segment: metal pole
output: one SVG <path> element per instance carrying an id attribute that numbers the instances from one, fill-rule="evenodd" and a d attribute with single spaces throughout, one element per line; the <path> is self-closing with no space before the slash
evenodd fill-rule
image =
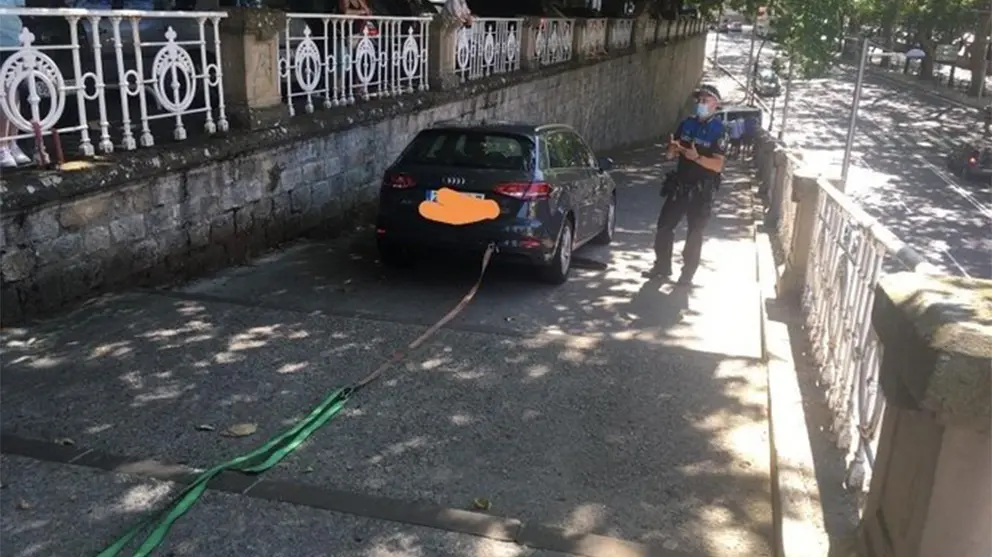
<path id="1" fill-rule="evenodd" d="M 753 75 L 752 68 L 755 51 L 755 36 L 754 25 L 752 22 L 751 33 L 751 41 L 747 67 L 745 69 L 747 73 L 745 92 L 745 102 L 751 97 L 752 91 L 752 85 Z M 756 23 L 757 17 L 757 13 L 756 10 L 752 20 Z"/>
<path id="2" fill-rule="evenodd" d="M 770 109 L 770 114 L 768 131 L 770 135 L 774 129 L 774 123 L 776 107 L 777 96 L 772 98 L 772 103 Z"/>
<path id="3" fill-rule="evenodd" d="M 718 14 L 718 19 L 716 29 L 716 34 L 714 50 L 713 55 L 713 60 L 719 64 L 718 52 L 721 31 L 720 30 L 722 24 L 723 12 L 723 5 L 721 4 L 720 10 Z"/>
<path id="4" fill-rule="evenodd" d="M 783 113 L 778 134 L 778 139 L 782 140 L 784 137 L 788 120 L 790 102 L 794 63 L 794 56 L 790 52 L 788 70 L 786 82 L 786 89 L 783 107 Z"/>
<path id="5" fill-rule="evenodd" d="M 868 38 L 863 38 L 863 42 L 862 49 L 852 104 L 850 119 L 842 167 L 841 176 L 840 191 L 845 191 L 852 152 L 857 120 L 857 113 L 859 106 L 865 68 L 868 56 L 869 46 Z"/>
<path id="6" fill-rule="evenodd" d="M 977 92 L 977 98 L 981 99 L 985 92 L 985 87 L 988 68 L 988 43 L 986 43 L 986 48 L 982 53 L 981 73 L 979 77 L 981 80 Z M 989 21 L 988 25 L 992 28 L 992 0 L 990 0 L 989 7 Z M 972 78 L 974 81 L 975 77 L 973 74 Z"/>

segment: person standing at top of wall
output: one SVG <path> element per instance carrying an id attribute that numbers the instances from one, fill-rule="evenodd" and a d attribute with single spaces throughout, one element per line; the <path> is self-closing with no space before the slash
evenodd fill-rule
<path id="1" fill-rule="evenodd" d="M 345 15 L 350 15 L 365 16 L 372 15 L 372 12 L 368 5 L 366 0 L 340 0 L 340 4 L 341 13 Z"/>
<path id="2" fill-rule="evenodd" d="M 467 3 L 467 0 L 447 0 L 444 5 L 444 12 L 449 16 L 457 20 L 466 28 L 471 28 L 474 21 L 474 17 Z"/>
<path id="3" fill-rule="evenodd" d="M 367 0 L 340 0 L 339 6 L 342 14 L 350 16 L 372 16 L 372 11 L 368 5 Z M 372 25 L 372 21 L 356 18 L 352 25 L 352 39 L 361 38 L 367 25 Z"/>

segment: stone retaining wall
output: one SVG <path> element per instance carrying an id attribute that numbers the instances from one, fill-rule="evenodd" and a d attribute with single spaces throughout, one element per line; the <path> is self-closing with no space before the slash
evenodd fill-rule
<path id="1" fill-rule="evenodd" d="M 257 132 L 232 132 L 227 138 L 173 148 L 127 153 L 79 171 L 35 175 L 30 183 L 4 184 L 0 268 L 2 275 L 1 321 L 7 325 L 107 290 L 179 280 L 238 262 L 311 231 L 327 231 L 368 218 L 377 195 L 381 174 L 416 131 L 435 121 L 454 118 L 556 121 L 574 125 L 597 149 L 604 150 L 669 133 L 703 71 L 705 34 L 599 61 L 496 78 L 450 91 L 421 93 L 313 115 L 297 115 L 288 126 Z"/>

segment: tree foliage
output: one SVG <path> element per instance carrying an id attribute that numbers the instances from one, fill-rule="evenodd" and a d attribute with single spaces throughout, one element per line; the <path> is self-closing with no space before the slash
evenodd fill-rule
<path id="1" fill-rule="evenodd" d="M 958 44 L 967 33 L 974 36 L 972 61 L 973 71 L 977 71 L 988 44 L 986 38 L 989 32 L 988 13 L 989 0 L 726 0 L 723 5 L 753 18 L 759 7 L 766 7 L 772 16 L 774 33 L 781 45 L 795 60 L 797 69 L 807 76 L 822 73 L 838 59 L 845 37 L 864 35 L 887 48 L 901 50 L 917 46 L 929 54 L 923 65 L 921 76 L 927 78 L 932 75 L 933 55 L 940 44 Z"/>

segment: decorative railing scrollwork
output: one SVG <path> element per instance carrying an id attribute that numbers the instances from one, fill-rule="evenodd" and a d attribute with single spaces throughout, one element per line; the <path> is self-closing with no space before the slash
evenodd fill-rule
<path id="1" fill-rule="evenodd" d="M 486 18 L 477 18 L 471 27 L 463 27 L 457 31 L 455 46 L 455 72 L 463 82 L 496 74 L 504 74 L 520 70 L 520 39 L 524 19 Z"/>
<path id="2" fill-rule="evenodd" d="M 572 47 L 574 24 L 574 19 L 547 18 L 541 20 L 539 24 L 533 28 L 535 48 L 534 55 L 540 66 L 549 66 L 563 63 L 572 60 Z"/>
<path id="3" fill-rule="evenodd" d="M 329 108 L 380 97 L 390 97 L 428 89 L 427 72 L 427 58 L 429 17 L 363 17 L 326 14 L 291 13 L 286 15 L 286 28 L 280 38 L 279 70 L 280 74 L 280 92 L 288 106 L 291 115 L 296 114 L 299 102 L 306 113 L 313 113 L 316 104 Z"/>
<path id="4" fill-rule="evenodd" d="M 173 140 L 186 140 L 189 126 L 195 122 L 208 134 L 228 130 L 223 90 L 219 24 L 225 12 L 167 12 L 153 11 L 21 8 L 0 8 L 0 18 L 19 26 L 16 44 L 0 45 L 0 111 L 13 127 L 0 140 L 20 140 L 51 136 L 78 135 L 78 152 L 84 156 L 113 152 L 118 147 L 128 150 L 153 146 L 163 131 L 170 128 Z M 44 149 L 36 150 L 36 163 L 50 163 Z"/>

